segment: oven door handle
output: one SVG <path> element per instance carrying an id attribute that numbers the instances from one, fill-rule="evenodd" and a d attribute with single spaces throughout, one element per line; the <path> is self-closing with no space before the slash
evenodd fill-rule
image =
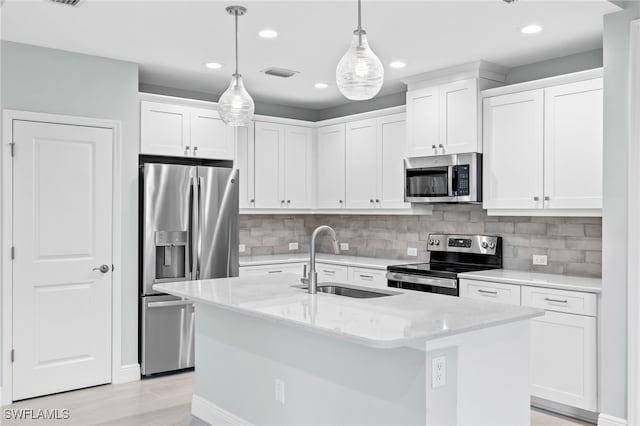
<path id="1" fill-rule="evenodd" d="M 453 279 L 439 278 L 432 278 L 420 276 L 406 274 L 402 274 L 391 272 L 387 272 L 386 276 L 388 280 L 395 281 L 424 285 L 428 285 L 436 287 L 452 288 L 453 289 L 457 288 L 457 280 Z"/>

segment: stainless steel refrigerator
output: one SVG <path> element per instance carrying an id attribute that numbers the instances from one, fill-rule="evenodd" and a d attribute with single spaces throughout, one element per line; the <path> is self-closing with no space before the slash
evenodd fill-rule
<path id="1" fill-rule="evenodd" d="M 238 276 L 238 171 L 232 168 L 232 162 L 226 161 L 140 156 L 139 279 L 140 283 L 139 312 L 139 351 L 142 375 L 146 375 L 193 367 L 194 363 L 194 307 L 191 301 L 154 291 L 152 286 L 157 283 L 170 282 Z"/>

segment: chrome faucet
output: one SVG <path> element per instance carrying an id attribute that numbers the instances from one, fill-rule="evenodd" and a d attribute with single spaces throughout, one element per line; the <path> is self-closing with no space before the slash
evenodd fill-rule
<path id="1" fill-rule="evenodd" d="M 308 285 L 308 292 L 311 294 L 317 294 L 317 274 L 315 266 L 316 248 L 316 239 L 318 235 L 324 232 L 329 232 L 333 240 L 332 243 L 335 254 L 340 254 L 337 237 L 334 229 L 326 225 L 322 225 L 315 229 L 312 234 L 310 244 L 310 268 L 308 275 L 306 273 L 306 264 L 304 273 L 302 274 L 307 276 L 302 278 L 301 282 Z"/>

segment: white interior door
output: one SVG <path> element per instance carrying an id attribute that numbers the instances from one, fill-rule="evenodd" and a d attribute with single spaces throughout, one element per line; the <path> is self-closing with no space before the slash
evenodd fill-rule
<path id="1" fill-rule="evenodd" d="M 112 207 L 112 151 L 113 135 L 111 129 L 14 120 L 13 131 L 15 146 L 13 191 L 15 259 L 13 265 L 13 346 L 15 353 L 13 368 L 13 396 L 16 400 L 110 382 L 111 370 Z M 95 270 L 105 264 L 106 271 Z"/>

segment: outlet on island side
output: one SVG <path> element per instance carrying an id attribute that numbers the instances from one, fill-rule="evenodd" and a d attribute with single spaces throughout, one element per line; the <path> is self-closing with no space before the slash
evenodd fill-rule
<path id="1" fill-rule="evenodd" d="M 290 243 L 289 244 L 289 250 L 298 250 L 299 246 L 298 247 L 298 242 L 292 242 Z"/>
<path id="2" fill-rule="evenodd" d="M 432 367 L 431 376 L 432 388 L 437 388 L 442 387 L 446 385 L 446 356 L 440 356 L 432 359 Z"/>
<path id="3" fill-rule="evenodd" d="M 548 264 L 546 255 L 535 255 L 535 253 L 532 257 L 532 261 L 533 265 L 538 265 L 545 266 Z"/>
<path id="4" fill-rule="evenodd" d="M 284 405 L 285 403 L 285 383 L 284 381 L 280 379 L 276 379 L 275 382 L 275 400 L 280 403 Z"/>

